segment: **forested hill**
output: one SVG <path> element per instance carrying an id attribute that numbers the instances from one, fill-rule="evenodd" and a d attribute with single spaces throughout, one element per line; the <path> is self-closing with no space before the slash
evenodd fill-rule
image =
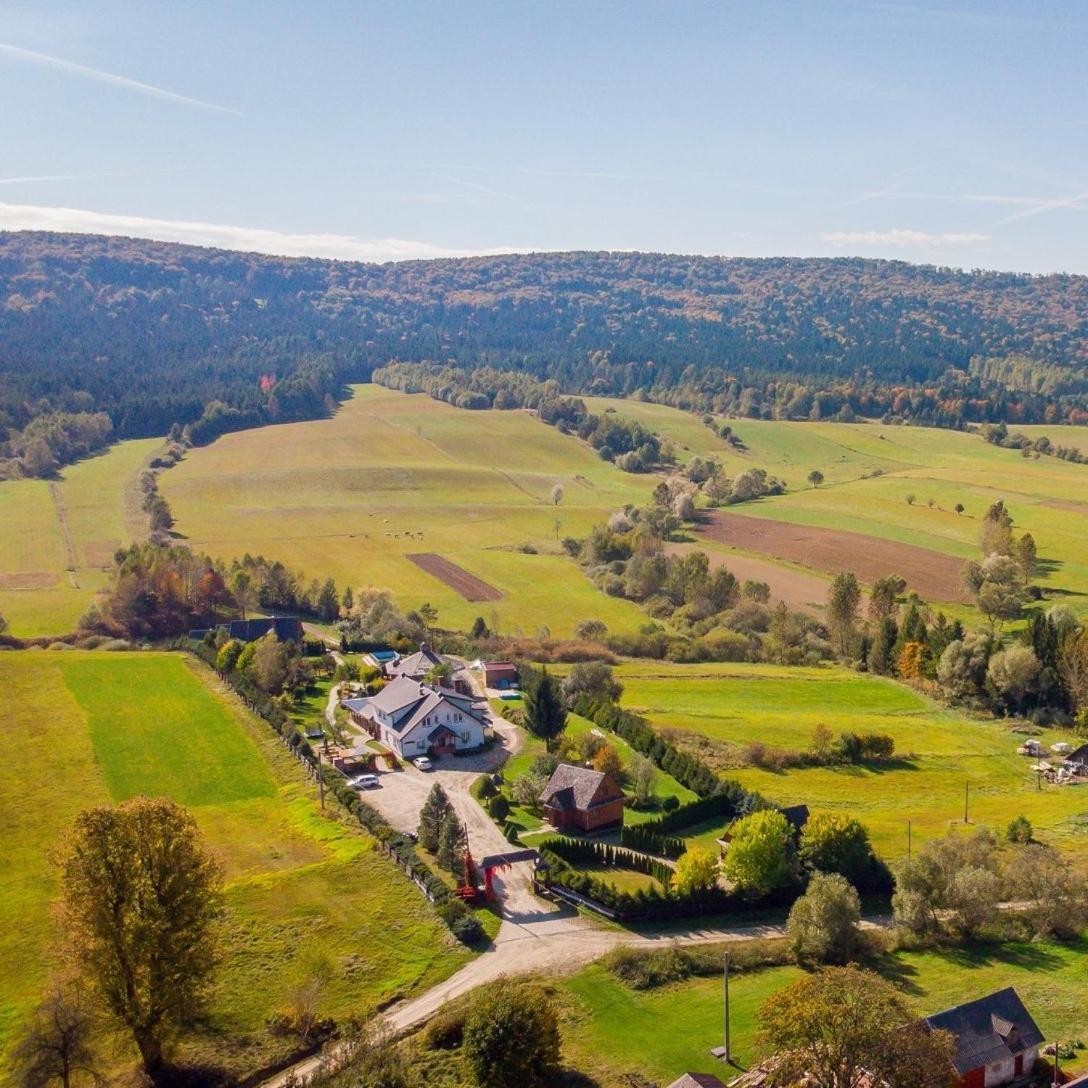
<path id="1" fill-rule="evenodd" d="M 695 405 L 730 387 L 732 400 L 714 406 L 727 411 L 743 387 L 758 390 L 746 403 L 749 413 L 785 414 L 782 387 L 802 408 L 813 399 L 797 392 L 835 387 L 843 404 L 862 388 L 903 415 L 952 424 L 965 418 L 1042 418 L 1082 418 L 1088 383 L 1088 277 L 972 272 L 863 259 L 732 259 L 624 253 L 556 253 L 379 265 L 263 256 L 130 239 L 36 233 L 0 233 L 0 421 L 9 439 L 42 413 L 104 411 L 118 436 L 161 434 L 173 424 L 197 422 L 197 440 L 233 427 L 321 414 L 347 381 L 365 379 L 373 368 L 395 360 L 527 372 L 537 378 L 556 378 L 564 391 L 642 392 Z"/>

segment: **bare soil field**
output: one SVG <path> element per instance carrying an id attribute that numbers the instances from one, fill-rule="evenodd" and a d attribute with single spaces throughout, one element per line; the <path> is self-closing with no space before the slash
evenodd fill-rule
<path id="1" fill-rule="evenodd" d="M 494 587 L 478 578 L 451 561 L 435 553 L 414 553 L 405 556 L 414 564 L 443 583 L 469 601 L 492 601 L 502 599 L 502 593 Z"/>
<path id="2" fill-rule="evenodd" d="M 707 551 L 712 567 L 724 566 L 730 570 L 742 584 L 746 580 L 765 582 L 770 586 L 772 604 L 782 600 L 792 609 L 805 611 L 815 615 L 823 615 L 828 589 L 828 582 L 819 576 L 784 566 L 771 560 L 734 552 Z M 670 554 L 682 555 L 692 550 L 700 550 L 696 544 L 668 544 L 665 550 Z"/>
<path id="3" fill-rule="evenodd" d="M 787 523 L 716 510 L 709 513 L 700 531 L 711 539 L 732 547 L 758 552 L 779 559 L 798 563 L 832 574 L 842 571 L 852 571 L 867 585 L 887 574 L 896 574 L 906 579 L 908 587 L 929 601 L 967 602 L 961 578 L 963 560 L 912 545 L 870 537 L 859 533 Z"/>
<path id="4" fill-rule="evenodd" d="M 6 572 L 0 573 L 0 589 L 7 590 L 31 590 L 49 588 L 56 585 L 60 577 L 54 572 L 30 572 Z"/>

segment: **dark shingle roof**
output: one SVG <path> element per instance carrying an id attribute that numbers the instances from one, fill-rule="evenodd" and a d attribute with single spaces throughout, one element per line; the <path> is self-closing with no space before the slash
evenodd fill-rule
<path id="1" fill-rule="evenodd" d="M 229 638 L 234 638 L 247 642 L 253 641 L 266 635 L 270 630 L 274 630 L 279 641 L 301 641 L 303 637 L 303 629 L 301 621 L 296 617 L 268 617 L 233 621 L 228 626 Z"/>
<path id="2" fill-rule="evenodd" d="M 549 803 L 558 808 L 565 809 L 575 808 L 585 810 L 592 806 L 601 788 L 608 780 L 604 773 L 589 769 L 561 763 L 556 769 L 540 797 L 541 802 Z M 618 786 L 607 792 L 607 800 L 619 794 Z"/>
<path id="3" fill-rule="evenodd" d="M 1044 1038 L 1013 987 L 1009 987 L 986 997 L 955 1007 L 925 1018 L 925 1023 L 931 1028 L 949 1031 L 955 1038 L 954 1066 L 962 1077 L 980 1067 L 1009 1058 L 1043 1042 Z"/>

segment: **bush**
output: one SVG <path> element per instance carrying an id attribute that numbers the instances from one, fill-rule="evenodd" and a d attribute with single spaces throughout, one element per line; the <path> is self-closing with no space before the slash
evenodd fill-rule
<path id="1" fill-rule="evenodd" d="M 536 1088 L 547 1083 L 559 1066 L 560 1049 L 558 1016 L 553 1003 L 539 986 L 517 983 L 504 979 L 477 991 L 464 1025 L 462 1050 L 465 1063 L 479 1088 Z"/>
<path id="2" fill-rule="evenodd" d="M 423 1038 L 425 1045 L 432 1049 L 455 1049 L 461 1045 L 469 1006 L 465 1003 L 451 1007 L 446 1005 L 430 1020 L 423 1032 Z"/>
<path id="3" fill-rule="evenodd" d="M 680 804 L 679 798 L 675 795 L 668 795 L 661 801 L 661 808 L 667 813 L 673 812 L 679 808 Z"/>

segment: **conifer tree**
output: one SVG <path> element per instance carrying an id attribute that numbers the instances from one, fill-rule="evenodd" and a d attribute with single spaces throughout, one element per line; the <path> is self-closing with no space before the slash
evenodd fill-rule
<path id="1" fill-rule="evenodd" d="M 452 814 L 452 807 L 445 792 L 439 783 L 435 783 L 420 813 L 420 819 L 418 827 L 418 837 L 420 845 L 430 853 L 436 854 L 439 848 L 443 827 L 448 816 Z"/>
<path id="2" fill-rule="evenodd" d="M 460 873 L 467 844 L 467 836 L 464 828 L 452 809 L 446 814 L 441 827 L 436 858 L 440 866 L 455 874 Z"/>

